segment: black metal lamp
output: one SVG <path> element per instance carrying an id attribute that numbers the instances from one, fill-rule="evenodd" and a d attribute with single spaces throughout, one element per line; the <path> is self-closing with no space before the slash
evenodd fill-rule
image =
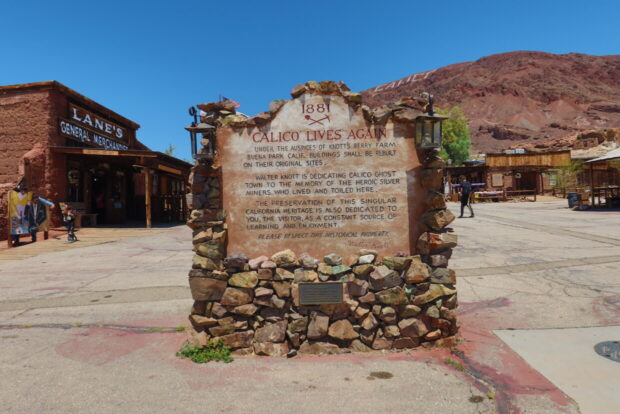
<path id="1" fill-rule="evenodd" d="M 215 148 L 215 126 L 205 123 L 199 123 L 199 124 L 184 128 L 190 132 L 190 137 L 192 149 L 192 156 L 194 159 L 205 158 L 212 158 L 214 154 Z M 196 133 L 201 133 L 204 137 L 208 139 L 208 146 L 206 154 L 198 153 L 197 144 Z"/>
<path id="2" fill-rule="evenodd" d="M 421 115 L 416 118 L 416 142 L 418 147 L 423 148 L 440 148 L 442 140 L 442 121 L 448 118 L 448 117 L 441 115 L 435 115 L 433 107 L 433 95 L 425 93 L 424 96 L 428 102 L 425 108 L 428 112 Z"/>

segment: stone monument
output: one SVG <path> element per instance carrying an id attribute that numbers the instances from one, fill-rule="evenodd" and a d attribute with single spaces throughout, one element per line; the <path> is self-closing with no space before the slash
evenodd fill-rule
<path id="1" fill-rule="evenodd" d="M 190 178 L 191 190 L 188 200 L 195 255 L 189 277 L 194 304 L 190 317 L 189 343 L 204 346 L 210 338 L 220 338 L 238 354 L 291 355 L 298 351 L 313 354 L 408 348 L 432 344 L 452 344 L 457 331 L 455 273 L 446 266 L 458 238 L 447 226 L 455 218 L 445 207 L 442 191 L 443 163 L 435 149 L 420 148 L 416 127 L 425 112 L 424 103 L 412 98 L 373 110 L 363 105 L 360 94 L 350 92 L 344 83 L 324 81 L 295 86 L 291 100 L 272 101 L 267 112 L 249 118 L 235 112 L 235 102 L 225 101 L 197 105 L 202 112 L 200 123 L 187 128 L 194 138 L 200 132 L 203 137 Z"/>

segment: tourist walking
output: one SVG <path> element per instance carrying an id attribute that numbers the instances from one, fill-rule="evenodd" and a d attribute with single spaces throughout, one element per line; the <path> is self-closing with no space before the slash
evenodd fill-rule
<path id="1" fill-rule="evenodd" d="M 460 177 L 461 197 L 460 195 L 461 203 L 461 209 L 459 218 L 463 218 L 464 208 L 466 205 L 469 209 L 470 213 L 470 217 L 474 218 L 474 213 L 470 201 L 471 201 L 472 185 L 463 174 Z"/>

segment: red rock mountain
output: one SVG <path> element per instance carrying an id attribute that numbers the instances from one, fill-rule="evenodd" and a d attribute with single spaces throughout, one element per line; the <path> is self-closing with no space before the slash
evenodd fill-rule
<path id="1" fill-rule="evenodd" d="M 563 137 L 574 136 L 580 131 L 620 127 L 620 55 L 598 56 L 572 53 L 561 55 L 539 52 L 520 51 L 487 56 L 476 61 L 455 64 L 427 72 L 415 74 L 393 82 L 375 87 L 363 92 L 364 102 L 372 107 L 394 102 L 405 96 L 417 96 L 425 90 L 435 95 L 436 107 L 460 106 L 469 120 L 474 152 L 496 152 L 511 147 L 545 147 L 547 142 L 556 141 Z"/>

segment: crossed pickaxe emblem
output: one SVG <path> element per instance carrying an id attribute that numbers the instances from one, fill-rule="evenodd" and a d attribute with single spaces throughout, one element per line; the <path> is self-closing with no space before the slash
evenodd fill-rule
<path id="1" fill-rule="evenodd" d="M 330 120 L 329 115 L 327 115 L 322 118 L 316 120 L 314 119 L 309 115 L 305 115 L 305 119 L 312 121 L 308 124 L 310 125 L 317 124 L 323 125 L 323 122 L 321 121 L 328 120 L 328 121 Z"/>

